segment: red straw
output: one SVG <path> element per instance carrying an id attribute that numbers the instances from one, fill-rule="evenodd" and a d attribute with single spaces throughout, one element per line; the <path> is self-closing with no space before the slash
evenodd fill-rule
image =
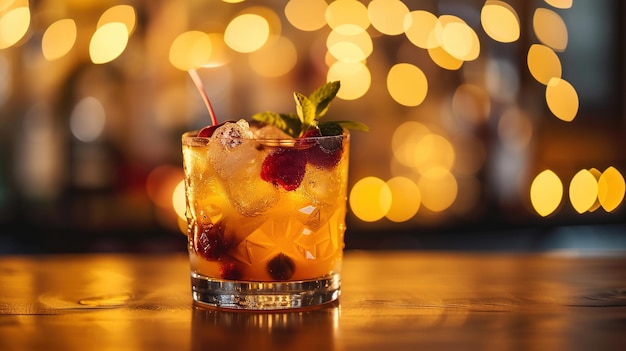
<path id="1" fill-rule="evenodd" d="M 218 124 L 216 116 L 204 87 L 202 82 L 197 72 L 194 68 L 190 68 L 188 72 L 201 95 L 210 115 L 211 121 L 213 126 Z"/>

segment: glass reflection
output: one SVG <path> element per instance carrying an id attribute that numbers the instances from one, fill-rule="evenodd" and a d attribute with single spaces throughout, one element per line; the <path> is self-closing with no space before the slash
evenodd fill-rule
<path id="1" fill-rule="evenodd" d="M 194 306 L 192 317 L 192 350 L 247 349 L 288 350 L 294 350 L 303 348 L 319 350 L 335 350 L 340 310 L 337 302 L 320 309 L 275 313 L 250 313 L 234 312 L 203 308 Z"/>

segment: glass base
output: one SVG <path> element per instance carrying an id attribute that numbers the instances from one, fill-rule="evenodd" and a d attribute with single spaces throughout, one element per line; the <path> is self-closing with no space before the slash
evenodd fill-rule
<path id="1" fill-rule="evenodd" d="M 318 279 L 298 281 L 272 282 L 237 281 L 224 280 L 211 278 L 193 272 L 191 273 L 192 295 L 194 300 L 201 305 L 206 305 L 219 308 L 246 310 L 280 310 L 312 307 L 328 303 L 337 300 L 340 294 L 340 274 L 335 274 Z"/>

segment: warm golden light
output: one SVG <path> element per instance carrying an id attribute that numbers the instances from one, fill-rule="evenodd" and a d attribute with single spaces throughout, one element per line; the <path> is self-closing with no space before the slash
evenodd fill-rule
<path id="1" fill-rule="evenodd" d="M 331 31 L 331 32 L 328 36 L 326 43 L 328 50 L 337 60 L 347 62 L 360 62 L 365 60 L 373 52 L 373 45 L 372 40 L 368 33 L 355 25 L 348 24 L 346 25 L 342 25 Z M 343 29 L 346 27 L 354 27 L 351 29 Z M 355 33 L 349 35 L 342 33 Z"/>
<path id="2" fill-rule="evenodd" d="M 0 11 L 3 11 L 10 7 L 14 2 L 14 0 L 0 0 Z M 29 6 L 28 5 L 28 3 L 26 1 L 25 7 Z"/>
<path id="3" fill-rule="evenodd" d="M 365 177 L 356 182 L 350 192 L 349 201 L 353 214 L 363 221 L 368 222 L 373 222 L 379 220 L 385 216 L 391 207 L 392 199 L 392 193 L 385 181 L 375 177 Z"/>
<path id="4" fill-rule="evenodd" d="M 128 42 L 128 32 L 125 24 L 117 22 L 111 22 L 103 25 L 96 30 L 91 39 L 89 46 L 89 52 L 91 60 L 95 64 L 103 64 L 115 60 L 118 56 L 122 54 L 126 47 Z"/>
<path id="5" fill-rule="evenodd" d="M 448 171 L 451 170 L 456 158 L 454 148 L 450 142 L 443 136 L 436 134 L 429 134 L 424 136 L 416 143 L 413 158 L 413 167 L 419 172 L 423 174 L 428 172 L 432 168 L 441 168 Z"/>
<path id="6" fill-rule="evenodd" d="M 369 70 L 365 64 L 360 62 L 353 62 L 355 63 L 337 61 L 330 66 L 327 75 L 327 81 L 341 81 L 341 89 L 337 92 L 337 97 L 344 100 L 355 100 L 363 96 L 369 89 L 371 85 L 371 75 Z"/>
<path id="7" fill-rule="evenodd" d="M 287 19 L 293 26 L 302 31 L 314 31 L 320 29 L 326 25 L 325 13 L 328 6 L 327 2 L 323 0 L 290 0 L 285 7 L 284 11 Z"/>
<path id="8" fill-rule="evenodd" d="M 596 198 L 594 202 L 588 211 L 593 212 L 597 210 L 601 205 L 599 199 L 599 189 L 600 187 L 598 182 L 599 182 L 602 173 L 597 169 L 595 168 L 590 168 L 588 171 L 592 174 L 596 181 L 598 188 L 598 193 Z"/>
<path id="9" fill-rule="evenodd" d="M 457 59 L 465 61 L 470 61 L 474 60 L 479 56 L 480 50 L 480 44 L 477 35 L 474 30 L 462 21 L 455 21 L 446 24 L 443 26 L 441 34 L 441 46 L 452 56 Z"/>
<path id="10" fill-rule="evenodd" d="M 408 106 L 417 106 L 421 104 L 426 97 L 428 90 L 428 82 L 426 77 L 421 69 L 413 65 L 406 63 L 400 63 L 391 67 L 387 76 L 387 88 L 392 98 L 401 105 Z"/>
<path id="11" fill-rule="evenodd" d="M 536 212 L 543 217 L 546 217 L 555 211 L 561 203 L 563 195 L 563 184 L 557 175 L 552 170 L 545 170 L 537 175 L 533 181 L 530 190 L 530 200 Z"/>
<path id="12" fill-rule="evenodd" d="M 568 33 L 566 25 L 562 18 L 554 11 L 544 8 L 536 8 L 533 18 L 533 29 L 538 39 L 544 44 L 550 47 L 554 50 L 558 52 L 564 51 L 566 49 L 568 41 Z"/>
<path id="13" fill-rule="evenodd" d="M 575 118 L 578 111 L 579 105 L 578 94 L 572 85 L 568 82 L 562 79 L 556 78 L 552 78 L 548 83 L 546 90 L 546 102 L 551 112 L 558 118 L 564 121 L 569 122 Z"/>
<path id="14" fill-rule="evenodd" d="M 406 121 L 399 125 L 395 130 L 392 136 L 391 142 L 392 152 L 395 159 L 402 164 L 408 167 L 414 168 L 416 158 L 415 156 L 418 143 L 425 136 L 430 134 L 430 130 L 424 125 L 416 121 Z"/>
<path id="15" fill-rule="evenodd" d="M 514 8 L 505 2 L 501 1 L 487 0 L 481 10 L 481 24 L 487 35 L 497 42 L 510 43 L 519 39 L 520 35 L 520 23 L 519 18 Z"/>
<path id="16" fill-rule="evenodd" d="M 574 176 L 570 182 L 569 193 L 570 202 L 576 211 L 581 214 L 591 209 L 598 197 L 598 182 L 591 172 L 585 169 L 583 169 Z"/>
<path id="17" fill-rule="evenodd" d="M 21 6 L 12 9 L 0 16 L 0 49 L 11 47 L 20 41 L 26 34 L 30 25 L 31 17 L 30 9 L 26 6 Z"/>
<path id="18" fill-rule="evenodd" d="M 72 19 L 62 19 L 53 23 L 47 28 L 42 37 L 42 52 L 45 59 L 51 61 L 58 59 L 66 55 L 73 47 L 76 41 L 77 33 L 76 22 Z"/>
<path id="19" fill-rule="evenodd" d="M 186 208 L 185 187 L 184 180 L 181 180 L 175 187 L 172 193 L 172 205 L 175 212 L 180 219 L 186 219 Z"/>
<path id="20" fill-rule="evenodd" d="M 184 173 L 181 168 L 168 165 L 161 165 L 153 169 L 148 175 L 146 182 L 146 192 L 148 196 L 154 203 L 154 204 L 163 209 L 172 209 L 173 204 L 172 200 L 173 194 L 184 178 Z"/>
<path id="21" fill-rule="evenodd" d="M 527 65 L 532 76 L 539 82 L 545 85 L 547 85 L 551 78 L 561 78 L 562 70 L 561 63 L 556 53 L 550 47 L 540 44 L 532 44 L 528 52 L 527 59 Z"/>
<path id="22" fill-rule="evenodd" d="M 289 73 L 295 66 L 297 62 L 297 51 L 295 46 L 287 37 L 281 37 L 272 40 L 260 49 L 250 54 L 249 61 L 251 67 L 258 75 L 266 77 L 278 77 Z"/>
<path id="23" fill-rule="evenodd" d="M 403 24 L 406 36 L 412 44 L 420 48 L 425 49 L 436 47 L 439 45 L 437 42 L 429 39 L 437 23 L 438 19 L 435 15 L 427 11 L 417 10 L 409 13 L 404 17 Z"/>
<path id="24" fill-rule="evenodd" d="M 134 31 L 136 24 L 136 16 L 135 11 L 133 7 L 129 5 L 118 5 L 110 8 L 105 11 L 100 17 L 97 24 L 97 28 L 99 28 L 103 25 L 108 23 L 117 22 L 123 23 L 126 27 L 129 35 Z"/>
<path id="25" fill-rule="evenodd" d="M 404 177 L 394 177 L 386 182 L 391 192 L 391 205 L 386 215 L 387 218 L 392 221 L 398 223 L 407 221 L 417 214 L 421 203 L 421 193 L 416 183 L 411 179 Z"/>
<path id="26" fill-rule="evenodd" d="M 449 54 L 449 53 L 440 46 L 428 49 L 428 53 L 433 62 L 443 69 L 452 70 L 456 70 L 460 69 L 464 61 L 458 59 Z"/>
<path id="27" fill-rule="evenodd" d="M 420 190 L 421 194 L 422 205 L 431 211 L 436 212 L 441 212 L 449 208 L 454 202 L 457 196 L 458 190 L 458 185 L 456 179 L 450 171 L 441 167 L 432 167 L 422 174 L 417 184 Z"/>
<path id="28" fill-rule="evenodd" d="M 270 27 L 268 21 L 263 17 L 259 15 L 250 13 L 246 13 L 235 17 L 227 26 L 224 35 L 224 42 L 232 49 L 241 53 L 248 53 L 253 52 L 261 48 L 268 40 L 270 33 Z"/>
<path id="29" fill-rule="evenodd" d="M 170 47 L 169 54 L 169 60 L 172 65 L 177 68 L 184 71 L 201 67 L 207 64 L 211 61 L 212 49 L 212 41 L 208 34 L 198 31 L 189 31 L 179 34 L 174 40 Z"/>
<path id="30" fill-rule="evenodd" d="M 351 0 L 337 0 L 330 3 L 326 9 L 325 16 L 326 21 L 331 29 L 336 29 L 345 24 L 352 24 L 357 26 L 364 30 L 370 26 L 370 21 L 368 15 L 368 10 L 366 6 L 359 1 Z M 342 34 L 350 35 L 356 33 L 346 32 Z M 342 27 L 344 30 L 353 28 L 351 27 Z"/>
<path id="31" fill-rule="evenodd" d="M 545 0 L 546 3 L 556 8 L 563 9 L 568 9 L 572 7 L 573 1 L 574 0 Z"/>
<path id="32" fill-rule="evenodd" d="M 373 27 L 380 32 L 387 35 L 398 35 L 404 33 L 404 26 L 405 16 L 409 13 L 409 9 L 402 1 L 396 0 L 372 0 L 368 5 L 368 16 Z"/>
<path id="33" fill-rule="evenodd" d="M 601 175 L 598 180 L 598 198 L 601 205 L 605 211 L 610 212 L 614 211 L 622 202 L 624 198 L 626 189 L 626 184 L 623 176 L 615 167 L 611 166 L 606 169 Z"/>
<path id="34" fill-rule="evenodd" d="M 201 66 L 206 67 L 217 67 L 222 66 L 228 63 L 231 59 L 232 52 L 225 43 L 224 40 L 223 33 L 208 33 L 210 44 L 210 59 Z"/>

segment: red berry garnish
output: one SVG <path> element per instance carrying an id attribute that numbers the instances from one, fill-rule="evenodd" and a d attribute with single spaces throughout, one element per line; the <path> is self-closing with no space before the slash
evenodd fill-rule
<path id="1" fill-rule="evenodd" d="M 197 137 L 211 137 L 216 129 L 220 126 L 218 125 L 211 125 L 213 126 L 208 126 L 201 129 L 198 134 Z"/>
<path id="2" fill-rule="evenodd" d="M 241 271 L 234 262 L 223 262 L 220 268 L 221 272 L 221 277 L 225 279 L 233 280 L 237 280 L 241 279 L 242 275 Z"/>
<path id="3" fill-rule="evenodd" d="M 282 148 L 278 148 L 276 151 L 268 155 L 263 162 L 261 170 L 261 178 L 266 181 L 278 186 L 282 186 L 285 190 L 290 191 L 297 189 L 300 185 L 305 175 L 306 160 L 304 155 L 301 150 Z"/>
<path id="4" fill-rule="evenodd" d="M 196 252 L 207 260 L 216 261 L 226 254 L 231 244 L 224 239 L 224 231 L 221 225 L 217 225 L 211 224 L 205 225 L 197 223 L 194 228 L 195 248 Z"/>
<path id="5" fill-rule="evenodd" d="M 319 137 L 316 141 L 314 145 L 306 150 L 307 162 L 313 165 L 329 169 L 335 167 L 339 162 L 343 153 L 342 140 L 341 136 L 335 136 L 321 137 L 319 130 L 313 129 L 306 132 L 303 137 Z"/>
<path id="6" fill-rule="evenodd" d="M 294 274 L 295 270 L 295 264 L 292 259 L 283 253 L 279 253 L 279 254 L 272 258 L 267 264 L 267 270 L 271 277 L 275 280 L 286 280 L 290 278 Z"/>

